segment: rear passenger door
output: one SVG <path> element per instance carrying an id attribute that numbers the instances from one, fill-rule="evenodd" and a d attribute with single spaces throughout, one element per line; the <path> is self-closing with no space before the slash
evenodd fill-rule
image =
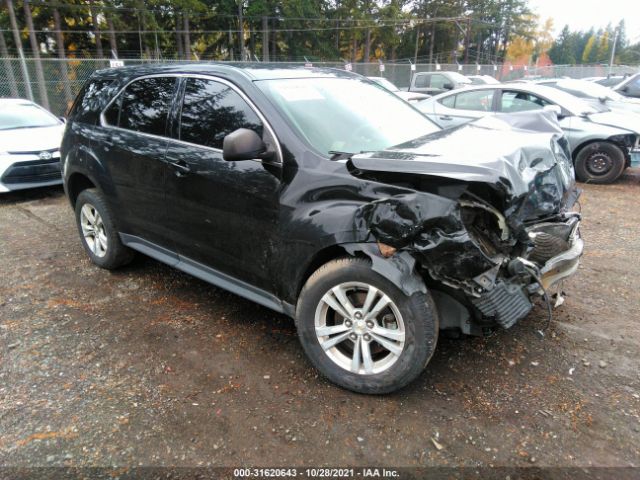
<path id="1" fill-rule="evenodd" d="M 280 187 L 278 159 L 270 163 L 254 160 L 228 162 L 223 159 L 222 146 L 224 137 L 239 128 L 247 128 L 255 131 L 269 144 L 274 145 L 276 140 L 272 138 L 258 114 L 238 91 L 225 81 L 211 78 L 190 77 L 182 79 L 183 101 L 174 114 L 173 138 L 167 151 L 168 171 L 166 185 L 168 224 L 174 233 L 175 248 L 184 261 L 193 261 L 269 291 L 274 283 L 270 277 L 271 250 L 278 237 L 279 192 Z"/>
<path id="2" fill-rule="evenodd" d="M 120 232 L 138 236 L 157 244 L 166 246 L 170 237 L 164 225 L 165 215 L 165 201 L 164 186 L 166 169 L 164 159 L 167 143 L 166 137 L 168 114 L 175 96 L 176 77 L 150 77 L 136 80 L 129 84 L 104 111 L 101 117 L 101 126 L 96 129 L 96 138 L 92 143 L 96 154 L 110 176 L 113 184 Z"/>

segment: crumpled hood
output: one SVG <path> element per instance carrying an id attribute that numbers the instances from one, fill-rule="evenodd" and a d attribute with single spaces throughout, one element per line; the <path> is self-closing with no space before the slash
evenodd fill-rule
<path id="1" fill-rule="evenodd" d="M 619 128 L 624 130 L 630 132 L 640 135 L 640 116 L 614 112 L 613 110 L 608 112 L 604 112 L 591 114 L 586 117 L 589 121 L 602 125 Z"/>
<path id="2" fill-rule="evenodd" d="M 382 151 L 365 153 L 353 156 L 350 161 L 358 170 L 405 173 L 444 177 L 469 182 L 480 182 L 501 185 L 512 195 L 517 196 L 530 192 L 532 182 L 541 173 L 557 168 L 563 186 L 568 190 L 574 183 L 573 167 L 560 143 L 564 140 L 562 131 L 550 112 L 532 114 L 500 115 L 484 118 L 457 128 L 440 131 Z M 538 131 L 526 130 L 537 127 Z"/>

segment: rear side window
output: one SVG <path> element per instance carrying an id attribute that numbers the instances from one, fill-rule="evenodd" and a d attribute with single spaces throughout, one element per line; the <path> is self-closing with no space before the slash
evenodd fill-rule
<path id="1" fill-rule="evenodd" d="M 137 80 L 127 86 L 124 92 L 111 105 L 104 113 L 105 120 L 108 124 L 139 132 L 161 136 L 165 135 L 166 126 L 169 109 L 173 98 L 176 78 L 168 77 L 156 77 Z"/>
<path id="2" fill-rule="evenodd" d="M 446 107 L 450 108 L 454 108 L 455 101 L 456 99 L 456 95 L 452 95 L 448 96 L 437 101 L 440 103 Z"/>
<path id="3" fill-rule="evenodd" d="M 180 139 L 192 143 L 218 149 L 222 149 L 223 140 L 226 135 L 240 128 L 245 128 L 253 130 L 262 138 L 263 126 L 258 116 L 239 94 L 228 86 L 217 81 L 197 78 L 189 78 L 186 85 L 180 120 Z"/>
<path id="4" fill-rule="evenodd" d="M 110 78 L 105 80 L 90 80 L 85 84 L 68 114 L 69 118 L 79 122 L 95 122 L 99 115 L 99 113 L 114 93 L 113 91 L 117 86 L 116 82 Z"/>

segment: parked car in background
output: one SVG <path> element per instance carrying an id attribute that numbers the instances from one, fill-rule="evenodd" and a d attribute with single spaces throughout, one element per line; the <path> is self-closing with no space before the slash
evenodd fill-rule
<path id="1" fill-rule="evenodd" d="M 401 98 L 409 102 L 413 102 L 423 100 L 430 97 L 430 95 L 425 94 L 417 92 L 412 92 L 400 90 L 397 86 L 387 79 L 383 77 L 366 77 L 374 82 L 395 94 Z"/>
<path id="2" fill-rule="evenodd" d="M 612 76 L 602 77 L 596 77 L 593 79 L 586 79 L 592 81 L 600 85 L 607 87 L 612 88 L 621 83 L 624 79 L 628 77 L 628 75 L 621 76 L 613 75 Z"/>
<path id="3" fill-rule="evenodd" d="M 619 93 L 627 97 L 640 98 L 640 72 L 630 76 L 612 88 Z"/>
<path id="4" fill-rule="evenodd" d="M 435 95 L 446 91 L 464 87 L 472 84 L 470 79 L 460 73 L 443 71 L 436 71 L 434 72 L 419 72 L 413 74 L 408 91 L 424 93 L 430 95 Z"/>
<path id="5" fill-rule="evenodd" d="M 487 75 L 467 75 L 467 78 L 470 79 L 473 85 L 477 85 L 496 84 L 500 83 L 498 80 L 491 76 Z"/>
<path id="6" fill-rule="evenodd" d="M 0 192 L 53 185 L 62 183 L 59 149 L 64 129 L 64 122 L 40 106 L 30 101 L 22 99 L 0 99 Z"/>
<path id="7" fill-rule="evenodd" d="M 462 91 L 447 92 L 418 103 L 416 107 L 443 128 L 454 127 L 485 116 L 501 112 L 506 113 L 548 109 L 554 109 L 558 114 L 558 121 L 568 138 L 578 179 L 585 182 L 608 183 L 615 181 L 630 164 L 632 150 L 637 151 L 639 147 L 640 131 L 640 117 L 633 115 L 624 115 L 612 112 L 605 108 L 597 108 L 570 94 L 548 86 L 525 83 L 512 83 L 494 86 L 476 86 L 467 88 Z"/>
<path id="8" fill-rule="evenodd" d="M 635 99 L 630 97 L 626 97 L 607 87 L 591 82 L 583 80 L 569 79 L 546 79 L 536 82 L 537 84 L 549 86 L 566 92 L 582 99 L 586 102 L 591 104 L 597 109 L 602 109 L 602 107 L 623 113 L 628 112 L 640 113 L 640 99 Z"/>
<path id="9" fill-rule="evenodd" d="M 445 134 L 415 108 L 359 75 L 335 69 L 288 67 L 264 64 L 247 68 L 201 63 L 101 70 L 93 74 L 71 109 L 62 148 L 65 189 L 74 211 L 80 239 L 91 261 L 109 270 L 129 262 L 135 249 L 206 281 L 294 318 L 302 347 L 319 371 L 339 385 L 365 394 L 394 391 L 418 377 L 433 355 L 440 329 L 480 335 L 494 328 L 509 328 L 532 311 L 532 301 L 577 270 L 583 246 L 579 231 L 580 215 L 571 211 L 578 195 L 565 138 L 555 122 L 540 121 L 546 126 L 534 132 L 510 128 L 470 125 Z"/>

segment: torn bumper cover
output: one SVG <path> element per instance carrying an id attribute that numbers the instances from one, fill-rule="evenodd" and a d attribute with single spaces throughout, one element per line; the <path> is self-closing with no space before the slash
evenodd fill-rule
<path id="1" fill-rule="evenodd" d="M 374 201 L 361 207 L 355 217 L 355 228 L 368 230 L 375 240 L 413 256 L 430 288 L 452 293 L 463 302 L 479 325 L 499 325 L 507 329 L 529 313 L 534 299 L 577 270 L 584 245 L 579 233 L 580 215 L 570 211 L 579 194 L 574 184 L 572 166 L 562 133 L 545 114 L 540 119 L 519 116 L 515 119 L 498 120 L 498 126 L 470 124 L 453 132 L 441 132 L 384 151 L 355 156 L 351 160 L 352 173 L 379 181 L 400 183 L 413 186 L 413 192 Z M 537 132 L 526 132 L 519 128 L 524 124 L 539 125 Z M 469 138 L 479 141 L 469 148 Z"/>

